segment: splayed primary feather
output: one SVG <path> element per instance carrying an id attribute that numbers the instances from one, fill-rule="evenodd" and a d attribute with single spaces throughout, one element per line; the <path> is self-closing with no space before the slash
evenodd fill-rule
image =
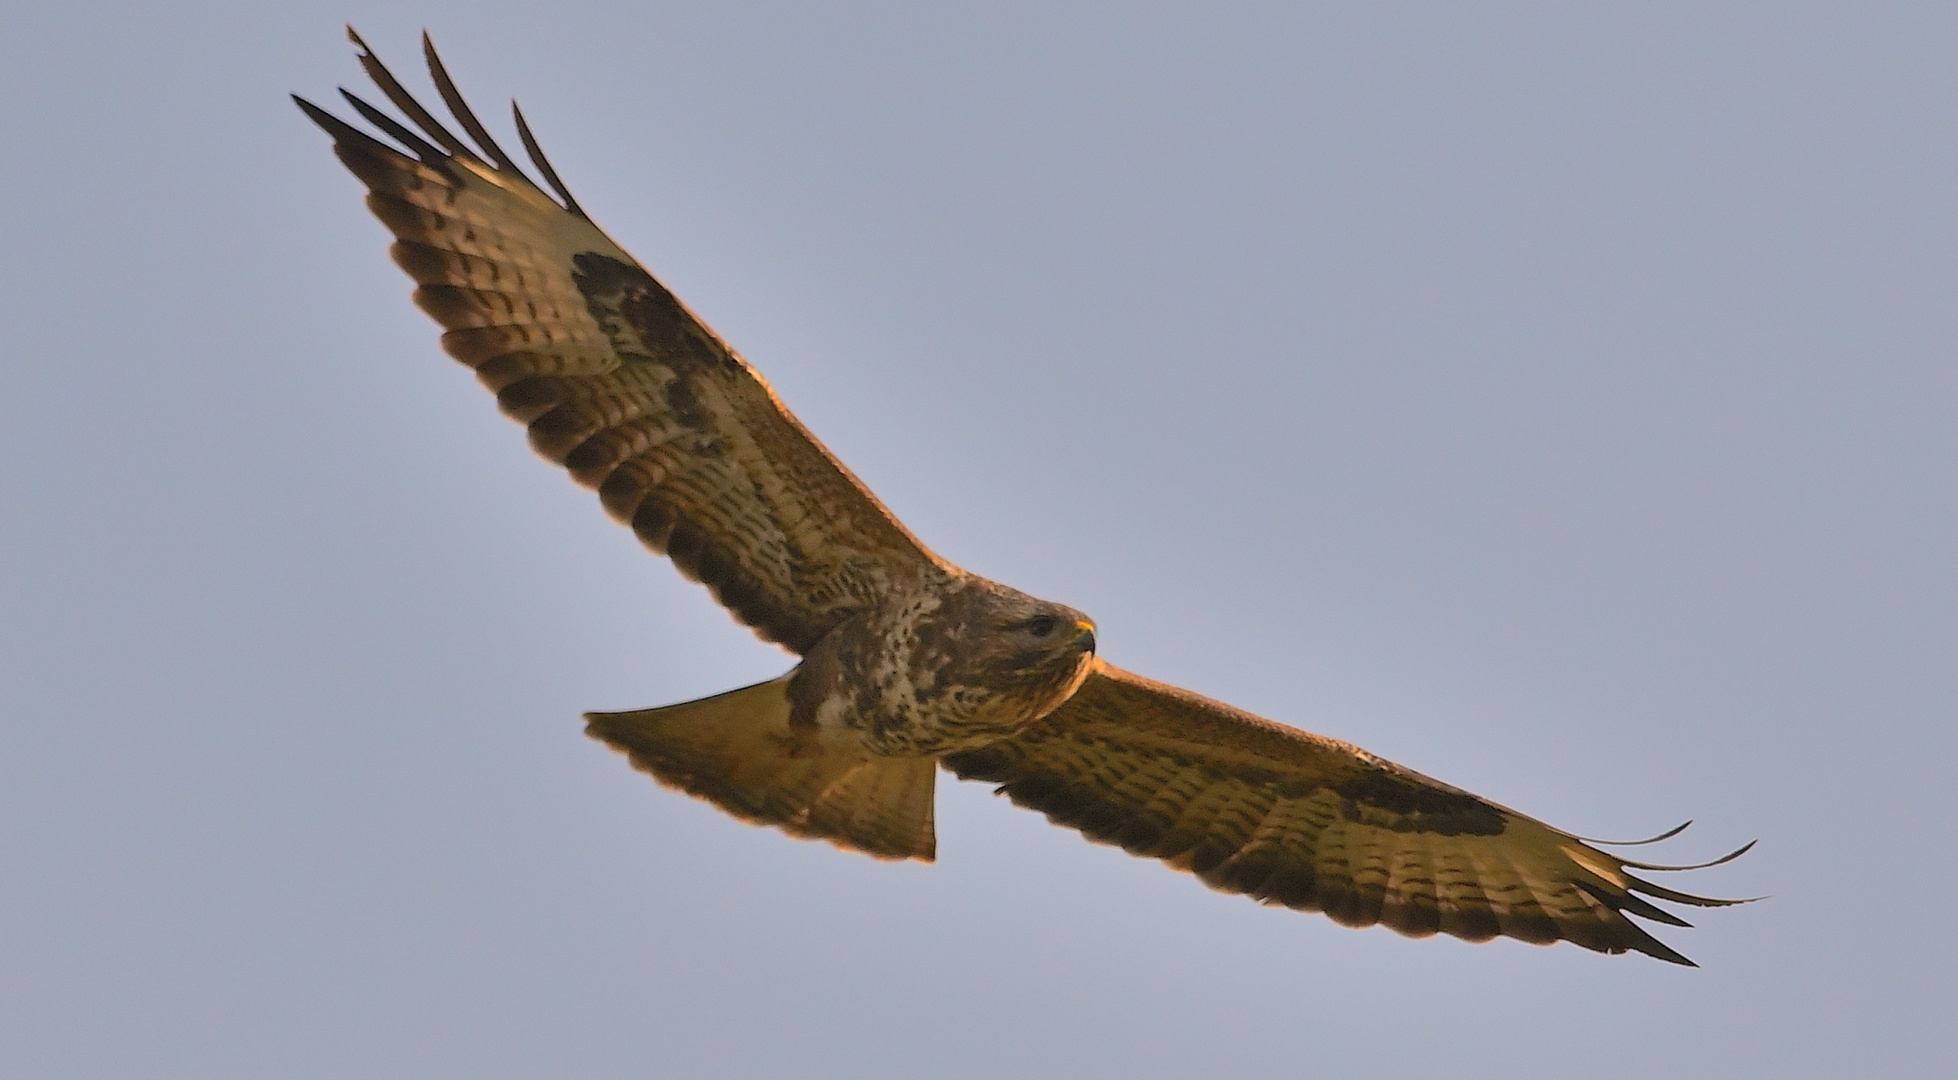
<path id="1" fill-rule="evenodd" d="M 782 678 L 711 699 L 657 709 L 589 715 L 590 731 L 662 781 L 750 820 L 887 858 L 932 858 L 934 768 L 994 783 L 1005 796 L 1097 841 L 1160 860 L 1220 890 L 1410 935 L 1554 942 L 1691 963 L 1626 917 L 1688 925 L 1643 897 L 1701 907 L 1737 903 L 1665 889 L 1628 872 L 1696 869 L 1731 861 L 1748 848 L 1693 867 L 1642 863 L 1362 751 L 1109 666 L 1095 656 L 1095 626 L 1079 613 L 968 574 L 927 550 L 785 409 L 758 373 L 587 217 L 544 156 L 520 110 L 511 106 L 522 145 L 550 191 L 529 180 L 472 113 L 425 34 L 424 56 L 438 93 L 474 147 L 426 112 L 349 27 L 362 67 L 409 124 L 343 90 L 353 108 L 401 150 L 295 97 L 368 190 L 368 206 L 396 238 L 391 254 L 416 283 L 415 301 L 444 328 L 443 348 L 471 368 L 542 454 L 598 494 L 605 510 L 712 593 L 738 620 L 805 659 Z"/>

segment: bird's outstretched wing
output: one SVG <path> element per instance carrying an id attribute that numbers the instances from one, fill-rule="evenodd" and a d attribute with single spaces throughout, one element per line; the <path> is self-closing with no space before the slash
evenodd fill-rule
<path id="1" fill-rule="evenodd" d="M 1475 942 L 1504 935 L 1539 944 L 1565 940 L 1605 953 L 1637 951 L 1678 964 L 1692 963 L 1625 918 L 1628 913 L 1671 925 L 1689 925 L 1636 894 L 1702 907 L 1739 903 L 1684 894 L 1638 879 L 1625 868 L 1688 869 L 1627 862 L 1547 825 L 1336 741 L 1277 724 L 1194 694 L 1099 663 L 1082 687 L 1056 711 L 1012 739 L 945 757 L 944 764 L 962 778 L 995 782 L 1003 795 L 1095 840 L 1190 871 L 1213 888 L 1303 910 L 1319 910 L 1348 927 L 1383 924 L 1411 937 L 1445 933 Z"/>
<path id="2" fill-rule="evenodd" d="M 333 137 L 336 154 L 370 189 L 366 203 L 397 238 L 391 255 L 416 283 L 415 301 L 444 327 L 443 348 L 473 369 L 509 416 L 527 425 L 534 448 L 600 494 L 604 507 L 765 638 L 802 653 L 849 615 L 949 568 L 919 542 L 788 412 L 752 368 L 586 217 L 542 156 L 519 112 L 515 117 L 525 148 L 562 205 L 525 177 L 461 100 L 425 35 L 424 50 L 436 87 L 475 148 L 451 133 L 410 96 L 349 28 L 365 70 L 419 133 L 344 90 L 348 103 L 407 154 L 297 97 L 300 107 Z"/>

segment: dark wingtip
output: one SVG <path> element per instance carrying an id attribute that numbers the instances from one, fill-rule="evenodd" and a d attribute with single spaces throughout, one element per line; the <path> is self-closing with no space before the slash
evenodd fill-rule
<path id="1" fill-rule="evenodd" d="M 552 190 L 563 200 L 567 210 L 582 218 L 590 219 L 561 180 L 544 155 L 525 119 L 517 102 L 512 99 L 512 110 L 518 133 L 528 155 Z"/>
<path id="2" fill-rule="evenodd" d="M 346 129 L 350 127 L 328 112 L 296 93 L 288 95 L 308 118 L 330 134 L 337 135 L 338 129 Z"/>
<path id="3" fill-rule="evenodd" d="M 443 64 L 428 31 L 424 28 L 422 38 L 424 59 L 438 92 L 456 120 L 486 155 L 495 163 L 496 167 L 528 182 L 512 159 L 503 151 L 466 103 Z"/>
<path id="4" fill-rule="evenodd" d="M 1700 966 L 1685 955 L 1675 950 L 1630 921 L 1621 919 L 1620 928 L 1623 934 L 1614 944 L 1630 951 L 1635 951 L 1672 964 L 1690 968 Z M 1689 925 L 1682 921 L 1668 920 L 1669 925 Z"/>
<path id="5" fill-rule="evenodd" d="M 1741 847 L 1718 858 L 1697 864 L 1673 865 L 1648 863 L 1629 860 L 1619 860 L 1623 865 L 1645 870 L 1665 872 L 1672 872 L 1702 869 L 1720 865 L 1733 861 L 1748 852 L 1759 841 L 1750 841 Z"/>
<path id="6" fill-rule="evenodd" d="M 340 92 L 344 99 L 366 119 L 413 152 L 426 164 L 442 169 L 446 172 L 450 158 L 436 147 L 350 91 L 341 88 Z"/>
<path id="7" fill-rule="evenodd" d="M 1675 827 L 1650 838 L 1632 841 L 1613 841 L 1579 837 L 1582 842 L 1595 845 L 1613 847 L 1642 846 L 1660 842 L 1681 834 L 1695 822 L 1691 818 Z"/>
<path id="8" fill-rule="evenodd" d="M 1701 896 L 1667 888 L 1626 873 L 1627 884 L 1626 889 L 1659 899 L 1699 907 L 1725 907 L 1754 902 L 1766 897 L 1732 898 L 1717 898 Z"/>
<path id="9" fill-rule="evenodd" d="M 351 125 L 299 95 L 295 93 L 290 95 L 292 99 L 305 115 L 334 139 L 336 146 L 347 147 L 358 147 L 370 150 L 393 151 L 368 134 Z"/>
<path id="10" fill-rule="evenodd" d="M 457 159 L 476 164 L 487 165 L 477 153 L 440 123 L 407 92 L 368 45 L 348 26 L 349 38 L 359 50 L 358 59 L 363 69 L 389 100 L 432 140 Z"/>
<path id="11" fill-rule="evenodd" d="M 1700 966 L 1695 961 L 1663 944 L 1656 939 L 1647 936 L 1646 941 L 1632 946 L 1635 950 L 1659 960 L 1687 968 L 1696 968 Z"/>

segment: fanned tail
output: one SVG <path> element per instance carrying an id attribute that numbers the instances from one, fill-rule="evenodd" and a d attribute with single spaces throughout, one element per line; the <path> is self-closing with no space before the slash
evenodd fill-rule
<path id="1" fill-rule="evenodd" d="M 787 687 L 794 674 L 701 700 L 647 710 L 586 714 L 588 734 L 625 753 L 634 765 L 667 785 L 700 797 L 749 822 L 778 827 L 795 836 L 820 839 L 880 858 L 932 860 L 935 856 L 934 797 L 936 761 L 931 758 L 876 758 L 822 740 L 816 732 L 792 729 Z"/>

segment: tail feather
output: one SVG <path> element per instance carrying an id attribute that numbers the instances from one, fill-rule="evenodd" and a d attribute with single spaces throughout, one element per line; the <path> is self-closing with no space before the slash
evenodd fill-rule
<path id="1" fill-rule="evenodd" d="M 633 765 L 666 784 L 711 802 L 738 817 L 883 858 L 912 858 L 929 861 L 936 855 L 933 810 L 936 761 L 930 758 L 873 758 L 854 747 L 820 739 L 817 733 L 791 729 L 786 689 L 791 675 L 697 701 L 641 711 L 586 714 L 588 734 L 627 754 Z"/>
<path id="2" fill-rule="evenodd" d="M 844 836 L 869 853 L 932 860 L 935 855 L 934 790 L 936 771 L 935 758 L 877 759 L 866 761 L 827 787 L 798 820 L 793 819 L 784 827 L 807 835 L 830 838 Z"/>

